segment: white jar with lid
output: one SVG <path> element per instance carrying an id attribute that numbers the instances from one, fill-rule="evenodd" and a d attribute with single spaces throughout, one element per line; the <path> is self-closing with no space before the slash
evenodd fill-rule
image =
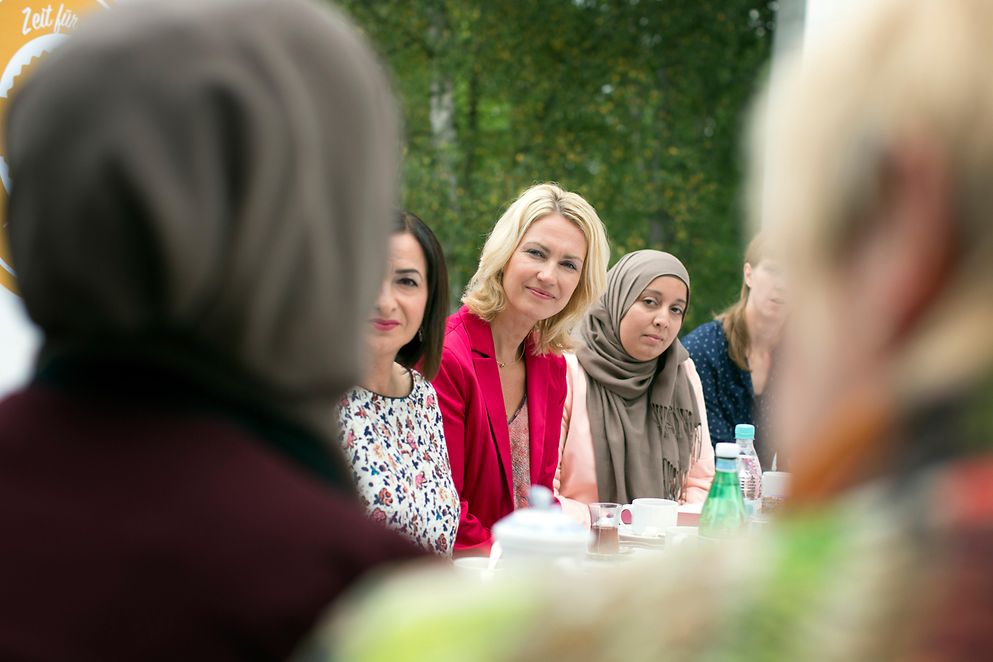
<path id="1" fill-rule="evenodd" d="M 529 507 L 517 510 L 497 522 L 493 528 L 493 535 L 502 550 L 501 561 L 510 564 L 522 562 L 550 562 L 556 559 L 567 558 L 581 559 L 585 556 L 590 540 L 590 531 L 566 515 L 554 504 L 551 491 L 542 486 L 532 486 L 529 495 Z"/>

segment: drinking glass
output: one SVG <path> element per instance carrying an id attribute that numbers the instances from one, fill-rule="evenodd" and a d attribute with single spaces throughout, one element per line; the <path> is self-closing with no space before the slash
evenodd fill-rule
<path id="1" fill-rule="evenodd" d="M 621 505 L 616 503 L 591 503 L 589 506 L 592 536 L 589 551 L 598 554 L 615 554 L 619 552 L 619 542 L 618 529 L 620 522 Z"/>

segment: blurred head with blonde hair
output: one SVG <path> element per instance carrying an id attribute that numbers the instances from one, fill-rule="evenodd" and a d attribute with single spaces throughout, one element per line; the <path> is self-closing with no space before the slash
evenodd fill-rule
<path id="1" fill-rule="evenodd" d="M 770 90 L 755 152 L 767 180 L 752 190 L 766 192 L 761 216 L 783 250 L 797 292 L 779 425 L 786 442 L 818 429 L 808 453 L 807 491 L 824 494 L 883 468 L 887 445 L 868 443 L 873 435 L 950 393 L 967 393 L 988 380 L 993 364 L 993 228 L 993 90 L 987 57 L 993 38 L 993 3 L 964 0 L 876 0 L 854 20 L 810 49 Z"/>
<path id="2" fill-rule="evenodd" d="M 593 207 L 578 194 L 566 191 L 551 182 L 528 187 L 508 208 L 497 222 L 484 245 L 477 270 L 468 285 L 462 300 L 472 313 L 489 322 L 506 310 L 533 319 L 536 351 L 558 353 L 571 348 L 569 331 L 604 290 L 609 252 L 606 230 Z M 548 259 L 570 242 L 575 245 L 553 261 Z M 545 261 L 548 268 L 541 268 L 539 261 Z"/>

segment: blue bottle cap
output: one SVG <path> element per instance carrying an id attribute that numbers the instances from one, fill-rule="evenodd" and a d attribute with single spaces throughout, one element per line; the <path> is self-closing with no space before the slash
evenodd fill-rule
<path id="1" fill-rule="evenodd" d="M 749 424 L 737 424 L 735 427 L 735 439 L 749 439 L 754 440 L 755 436 L 755 429 L 753 425 Z"/>

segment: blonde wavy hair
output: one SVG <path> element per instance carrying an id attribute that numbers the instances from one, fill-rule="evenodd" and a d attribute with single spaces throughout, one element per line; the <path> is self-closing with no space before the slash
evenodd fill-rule
<path id="1" fill-rule="evenodd" d="M 797 58 L 770 87 L 755 119 L 752 157 L 765 173 L 766 182 L 752 181 L 752 203 L 768 191 L 759 215 L 788 248 L 797 288 L 812 298 L 862 237 L 881 221 L 872 211 L 885 194 L 887 160 L 908 140 L 923 137 L 939 151 L 949 170 L 957 238 L 956 254 L 940 300 L 902 346 L 892 387 L 904 404 L 921 401 L 979 377 L 993 367 L 993 238 L 991 179 L 993 175 L 993 87 L 990 83 L 989 49 L 993 41 L 993 2 L 982 0 L 873 0 L 856 19 L 847 22 Z"/>
<path id="2" fill-rule="evenodd" d="M 470 311 L 489 322 L 506 307 L 507 301 L 502 282 L 503 270 L 527 231 L 533 223 L 551 214 L 559 214 L 576 225 L 585 234 L 587 250 L 577 288 L 563 310 L 554 316 L 538 323 L 532 331 L 536 354 L 554 353 L 559 354 L 573 346 L 570 336 L 571 329 L 605 289 L 609 249 L 607 234 L 602 222 L 592 206 L 578 194 L 564 190 L 554 183 L 544 183 L 527 188 L 507 209 L 497 222 L 484 244 L 477 269 L 466 288 L 462 301 Z"/>

